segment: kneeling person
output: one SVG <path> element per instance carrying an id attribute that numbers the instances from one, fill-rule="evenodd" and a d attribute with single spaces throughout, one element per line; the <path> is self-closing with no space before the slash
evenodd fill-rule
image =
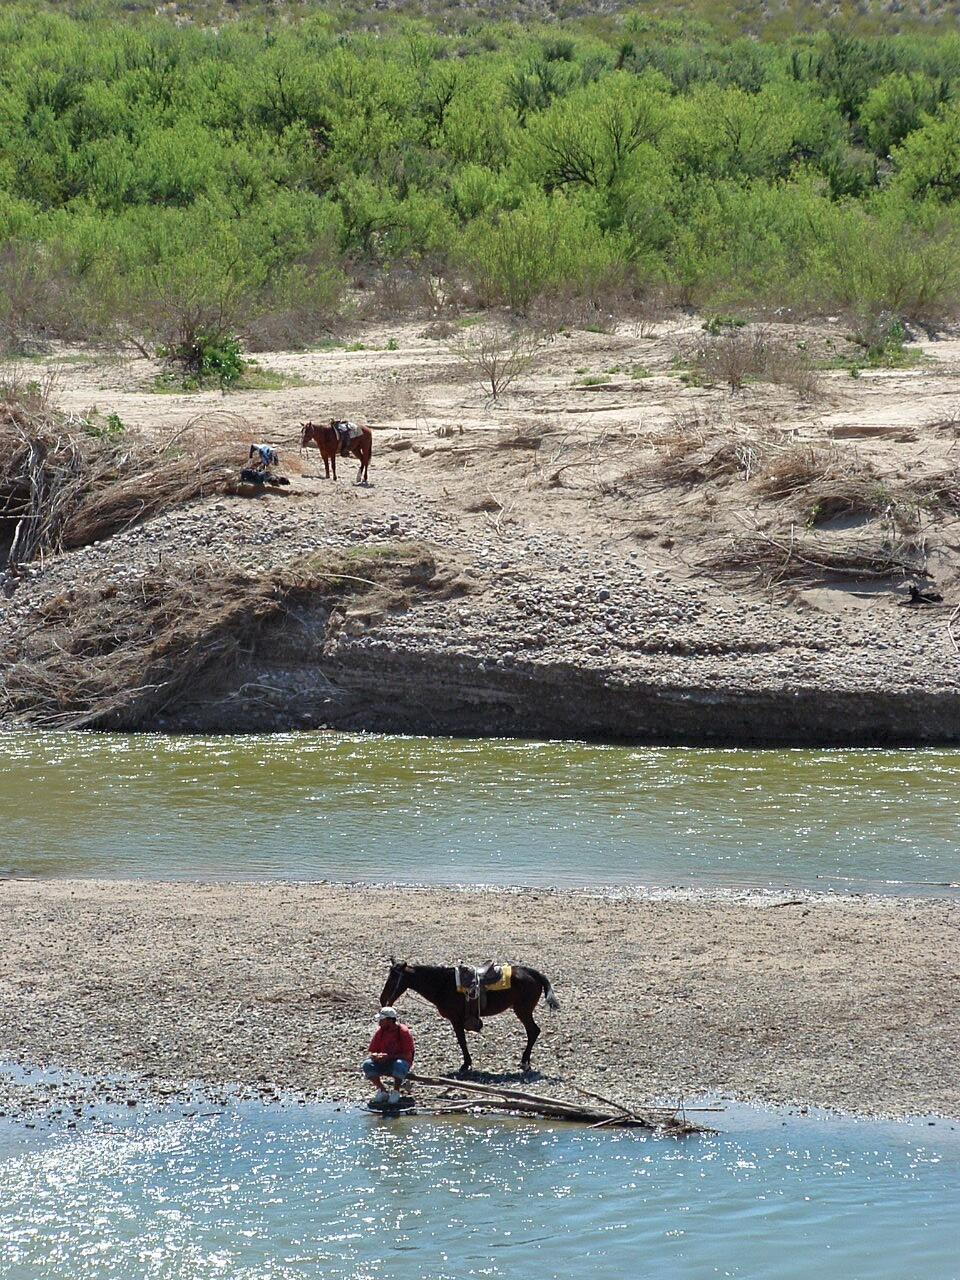
<path id="1" fill-rule="evenodd" d="M 378 1027 L 369 1044 L 369 1057 L 362 1063 L 362 1070 L 365 1077 L 372 1082 L 376 1090 L 373 1101 L 395 1103 L 399 1102 L 400 1094 L 396 1089 L 388 1093 L 382 1086 L 382 1076 L 392 1077 L 397 1086 L 401 1085 L 412 1067 L 414 1058 L 414 1041 L 409 1028 L 398 1021 L 397 1012 L 391 1007 L 383 1007 L 378 1016 Z"/>

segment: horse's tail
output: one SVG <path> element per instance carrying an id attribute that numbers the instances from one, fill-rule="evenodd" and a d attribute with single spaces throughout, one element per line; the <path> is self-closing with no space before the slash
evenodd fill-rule
<path id="1" fill-rule="evenodd" d="M 547 978 L 536 970 L 528 969 L 532 976 L 539 981 L 542 987 L 545 1000 L 547 1005 L 550 1009 L 555 1011 L 560 1009 L 560 1003 L 548 978 Z"/>

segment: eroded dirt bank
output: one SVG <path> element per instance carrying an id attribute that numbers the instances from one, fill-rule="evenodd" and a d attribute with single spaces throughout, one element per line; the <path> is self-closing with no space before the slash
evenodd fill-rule
<path id="1" fill-rule="evenodd" d="M 960 742 L 960 637 L 957 627 L 960 483 L 955 456 L 960 343 L 950 340 L 910 348 L 918 362 L 903 369 L 825 370 L 815 390 L 758 382 L 734 391 L 690 376 L 691 350 L 705 338 L 699 320 L 665 320 L 656 333 L 564 334 L 545 344 L 534 366 L 493 406 L 444 342 L 413 325 L 383 325 L 364 334 L 364 349 L 264 355 L 263 365 L 296 382 L 267 393 L 153 395 L 154 365 L 67 357 L 58 367 L 63 408 L 76 415 L 92 403 L 115 412 L 137 438 L 174 438 L 192 421 L 243 460 L 251 440 L 278 446 L 290 488 L 261 498 L 207 496 L 31 566 L 0 595 L 0 716 L 5 724 L 223 730 L 329 726 L 423 732 L 565 736 L 680 743 L 895 744 Z M 164 672 L 128 663 L 105 697 L 100 677 L 129 650 L 130 621 L 186 583 L 298 572 L 317 555 L 341 557 L 337 567 L 370 587 L 335 599 L 321 590 L 263 626 L 238 626 L 233 643 L 206 643 L 205 620 L 188 613 L 171 630 Z M 354 487 L 349 463 L 336 483 L 324 479 L 316 453 L 297 454 L 298 422 L 337 414 L 369 420 L 375 429 L 371 488 Z M 834 360 L 845 342 L 841 327 L 770 326 L 778 342 Z M 172 682 L 178 629 L 209 656 L 188 679 Z M 406 582 L 383 584 L 383 564 L 407 557 L 423 569 Z M 944 596 L 942 604 L 904 608 L 911 580 Z"/>
<path id="2" fill-rule="evenodd" d="M 534 1059 L 546 1083 L 578 1084 L 627 1098 L 680 1097 L 718 1088 L 770 1102 L 795 1100 L 865 1112 L 960 1114 L 958 983 L 960 979 L 960 910 L 952 904 L 903 900 L 744 898 L 605 899 L 581 893 L 489 892 L 310 885 L 208 885 L 74 881 L 0 883 L 0 1059 L 78 1067 L 99 1076 L 122 1071 L 144 1076 L 143 1093 L 186 1081 L 227 1082 L 267 1093 L 284 1087 L 342 1099 L 363 1095 L 356 1067 L 368 1040 L 389 954 L 436 964 L 493 956 L 529 962 L 552 978 L 562 1010 L 537 1014 L 544 1031 Z M 451 1031 L 424 1002 L 407 994 L 400 1005 L 418 1040 L 418 1066 L 427 1071 L 453 1069 L 459 1061 Z M 476 1070 L 515 1072 L 522 1043 L 519 1024 L 509 1015 L 488 1021 L 481 1037 L 471 1037 Z"/>

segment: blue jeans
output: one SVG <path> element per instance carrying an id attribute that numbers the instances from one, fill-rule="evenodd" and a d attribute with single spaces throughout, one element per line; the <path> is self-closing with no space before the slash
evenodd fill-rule
<path id="1" fill-rule="evenodd" d="M 411 1064 L 402 1058 L 389 1059 L 379 1063 L 368 1057 L 362 1064 L 361 1068 L 364 1075 L 369 1081 L 382 1076 L 392 1077 L 398 1084 L 403 1081 L 411 1069 Z"/>

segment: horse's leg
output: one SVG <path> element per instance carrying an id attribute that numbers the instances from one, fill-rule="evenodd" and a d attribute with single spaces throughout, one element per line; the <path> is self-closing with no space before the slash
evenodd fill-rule
<path id="1" fill-rule="evenodd" d="M 324 478 L 329 479 L 330 477 L 330 461 L 328 453 L 322 453 L 325 470 L 325 474 Z"/>
<path id="2" fill-rule="evenodd" d="M 472 1061 L 467 1042 L 464 1025 L 461 1019 L 451 1020 L 457 1040 L 463 1056 L 462 1070 L 469 1070 L 472 1065 Z"/>
<path id="3" fill-rule="evenodd" d="M 535 1044 L 540 1034 L 540 1028 L 533 1018 L 532 1009 L 525 1009 L 515 1008 L 515 1013 L 527 1032 L 527 1043 L 521 1059 L 521 1068 L 525 1070 L 530 1068 L 532 1051 Z"/>
<path id="4" fill-rule="evenodd" d="M 337 450 L 335 448 L 330 456 L 331 460 L 333 481 L 337 481 L 337 468 L 336 464 L 337 458 Z"/>

